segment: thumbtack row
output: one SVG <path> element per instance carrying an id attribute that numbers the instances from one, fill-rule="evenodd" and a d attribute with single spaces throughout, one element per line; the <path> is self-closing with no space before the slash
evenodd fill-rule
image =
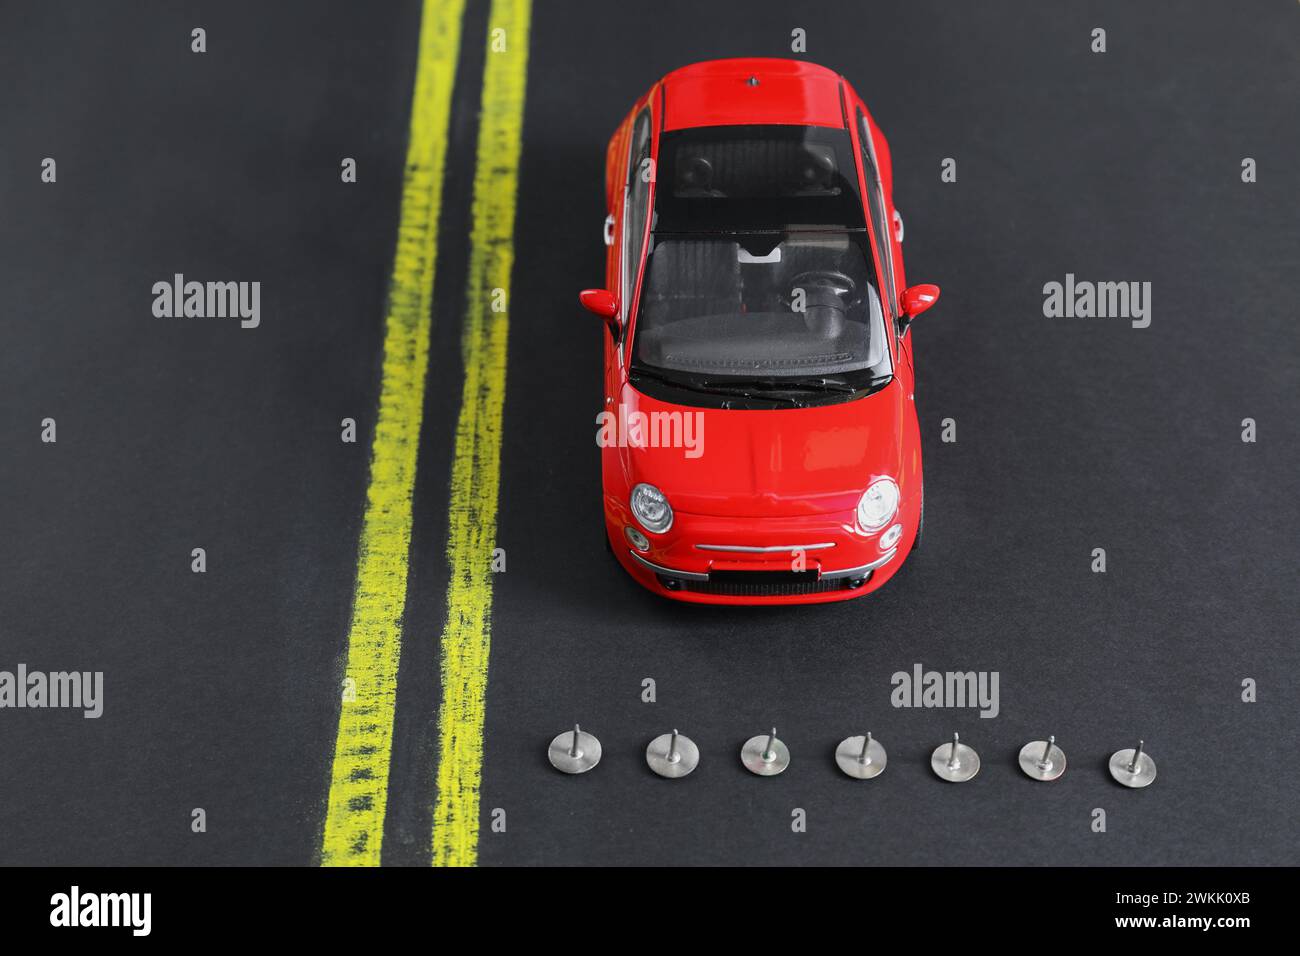
<path id="1" fill-rule="evenodd" d="M 673 780 L 687 776 L 699 765 L 700 753 L 697 744 L 675 729 L 653 739 L 646 749 L 646 761 L 653 773 Z M 575 724 L 571 731 L 562 732 L 551 741 L 547 755 L 555 769 L 572 775 L 587 772 L 599 763 L 602 751 L 599 740 Z M 885 747 L 868 732 L 863 736 L 851 736 L 840 742 L 834 754 L 840 771 L 855 779 L 871 779 L 881 774 L 888 763 Z M 772 777 L 783 772 L 791 762 L 790 750 L 773 729 L 750 738 L 741 748 L 741 764 L 753 774 Z M 931 754 L 930 767 L 940 779 L 954 783 L 968 782 L 978 774 L 981 765 L 978 753 L 954 733 L 951 742 L 939 745 Z M 1053 781 L 1063 776 L 1068 762 L 1054 735 L 1044 740 L 1033 740 L 1020 749 L 1018 760 L 1021 770 L 1034 781 Z M 1111 756 L 1108 767 L 1113 778 L 1125 787 L 1140 788 L 1150 785 L 1156 778 L 1156 765 L 1139 740 L 1137 747 L 1119 750 Z"/>

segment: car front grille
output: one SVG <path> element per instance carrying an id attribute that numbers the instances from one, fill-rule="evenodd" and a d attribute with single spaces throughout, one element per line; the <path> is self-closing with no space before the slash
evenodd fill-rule
<path id="1" fill-rule="evenodd" d="M 803 572 L 785 571 L 712 571 L 707 581 L 671 579 L 671 584 L 661 574 L 660 581 L 672 589 L 680 588 L 690 592 L 716 595 L 744 597 L 809 595 L 851 589 L 852 583 L 863 584 L 847 579 L 819 579 L 817 570 Z"/>

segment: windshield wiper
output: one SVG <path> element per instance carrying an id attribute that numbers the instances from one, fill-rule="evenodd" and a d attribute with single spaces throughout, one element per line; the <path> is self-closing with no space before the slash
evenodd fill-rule
<path id="1" fill-rule="evenodd" d="M 874 377 L 866 386 L 854 386 L 842 378 L 824 377 L 777 377 L 737 380 L 730 383 L 737 386 L 765 391 L 819 391 L 852 394 L 887 380 L 891 377 L 887 375 Z"/>
<path id="2" fill-rule="evenodd" d="M 804 403 L 791 396 L 757 394 L 748 382 L 742 387 L 734 383 L 722 383 L 705 380 L 697 382 L 688 382 L 640 369 L 633 368 L 630 374 L 635 379 L 646 378 L 676 388 L 705 394 L 731 396 L 775 402 L 785 402 L 800 408 Z M 762 386 L 756 386 L 761 392 Z"/>

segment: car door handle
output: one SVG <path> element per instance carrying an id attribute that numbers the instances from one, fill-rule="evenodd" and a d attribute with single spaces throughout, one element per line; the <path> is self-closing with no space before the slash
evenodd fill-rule
<path id="1" fill-rule="evenodd" d="M 603 235 L 604 245 L 608 247 L 614 244 L 614 234 L 615 216 L 611 213 L 604 219 Z"/>

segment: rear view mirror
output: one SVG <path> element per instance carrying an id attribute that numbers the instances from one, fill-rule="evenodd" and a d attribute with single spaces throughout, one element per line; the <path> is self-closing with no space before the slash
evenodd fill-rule
<path id="1" fill-rule="evenodd" d="M 905 320 L 909 321 L 928 309 L 938 300 L 940 293 L 939 286 L 931 284 L 920 284 L 908 288 L 903 292 L 900 302 L 902 315 Z"/>
<path id="2" fill-rule="evenodd" d="M 588 289 L 580 292 L 579 299 L 582 306 L 593 314 L 604 319 L 612 334 L 617 335 L 617 326 L 616 317 L 618 310 L 618 304 L 612 292 L 604 289 Z"/>
<path id="3" fill-rule="evenodd" d="M 588 311 L 604 319 L 613 319 L 617 312 L 617 304 L 614 296 L 610 291 L 602 289 L 588 289 L 580 292 L 579 301 Z"/>

